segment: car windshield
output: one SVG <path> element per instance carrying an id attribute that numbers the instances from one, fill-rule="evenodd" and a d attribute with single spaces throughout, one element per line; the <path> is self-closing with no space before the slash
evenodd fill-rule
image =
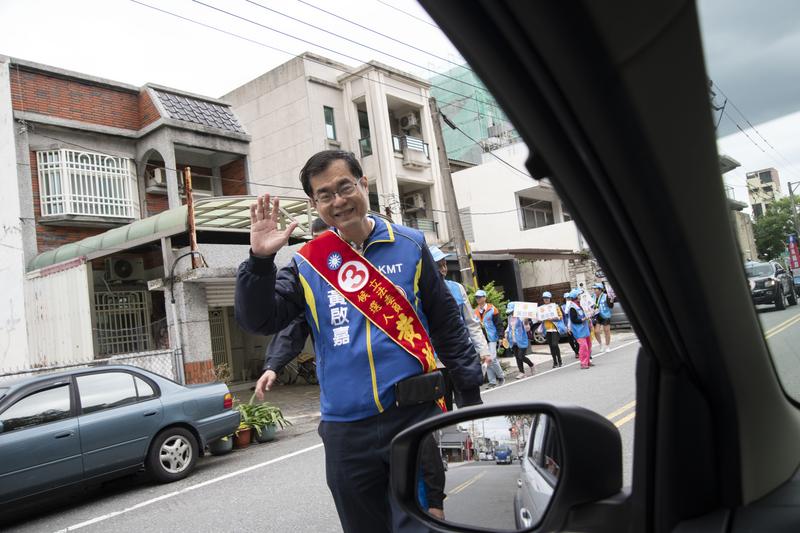
<path id="1" fill-rule="evenodd" d="M 747 277 L 750 278 L 760 277 L 764 277 L 772 275 L 774 271 L 772 266 L 768 264 L 752 264 L 745 267 Z"/>

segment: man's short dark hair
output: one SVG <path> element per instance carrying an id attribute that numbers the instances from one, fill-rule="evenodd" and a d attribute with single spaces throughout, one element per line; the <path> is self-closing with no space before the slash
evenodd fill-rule
<path id="1" fill-rule="evenodd" d="M 312 198 L 313 192 L 309 183 L 311 178 L 326 171 L 327 169 L 334 161 L 341 160 L 345 161 L 352 175 L 356 178 L 360 178 L 364 175 L 360 164 L 356 156 L 351 152 L 340 150 L 326 150 L 317 153 L 310 157 L 300 172 L 300 179 L 303 189 L 308 196 Z"/>
<path id="2" fill-rule="evenodd" d="M 320 233 L 328 229 L 329 225 L 320 218 L 316 217 L 312 223 L 311 228 L 311 233 L 314 234 Z"/>

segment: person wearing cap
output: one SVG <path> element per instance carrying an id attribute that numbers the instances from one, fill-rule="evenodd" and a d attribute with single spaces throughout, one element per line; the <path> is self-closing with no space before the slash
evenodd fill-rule
<path id="1" fill-rule="evenodd" d="M 564 302 L 560 307 L 562 311 L 563 321 L 566 327 L 567 331 L 567 338 L 570 345 L 575 354 L 575 359 L 579 358 L 579 346 L 576 339 L 572 333 L 570 324 L 569 319 L 569 314 L 567 309 L 567 305 L 569 301 L 570 294 L 571 293 L 567 292 L 563 294 Z"/>
<path id="2" fill-rule="evenodd" d="M 480 323 L 475 316 L 464 287 L 460 283 L 446 279 L 447 269 L 447 259 L 453 254 L 445 254 L 438 246 L 429 246 L 429 250 L 448 289 L 455 300 L 460 312 L 461 324 L 465 326 L 473 345 L 481 360 L 485 359 L 490 353 L 486 339 L 483 334 Z M 442 369 L 445 379 L 445 400 L 448 410 L 452 410 L 452 403 L 455 392 L 452 381 L 446 369 Z"/>
<path id="3" fill-rule="evenodd" d="M 579 345 L 579 356 L 581 369 L 586 369 L 590 368 L 590 353 L 591 351 L 589 338 L 591 334 L 591 318 L 586 316 L 585 312 L 576 301 L 580 296 L 579 290 L 574 290 L 569 293 L 569 299 L 567 304 L 570 326 L 575 337 Z"/>
<path id="4" fill-rule="evenodd" d="M 604 283 L 597 283 L 593 285 L 594 295 L 595 322 L 594 333 L 601 351 L 610 352 L 611 332 L 610 321 L 612 313 L 611 308 L 613 304 L 609 298 Z M 601 337 L 601 332 L 605 332 L 605 349 L 602 348 L 603 343 Z"/>
<path id="5" fill-rule="evenodd" d="M 504 384 L 505 376 L 497 358 L 497 342 L 503 337 L 503 330 L 499 310 L 492 304 L 487 302 L 487 293 L 483 290 L 477 290 L 474 294 L 476 301 L 475 315 L 483 327 L 486 336 L 489 352 L 489 356 L 483 361 L 486 364 L 489 387 L 494 387 L 499 382 L 500 386 Z"/>
<path id="6" fill-rule="evenodd" d="M 564 318 L 560 308 L 556 305 L 556 309 L 559 317 L 559 321 L 551 320 L 545 320 L 539 327 L 544 330 L 546 341 L 549 347 L 553 363 L 553 368 L 557 368 L 563 365 L 559 346 L 560 334 L 558 326 Z M 552 295 L 548 290 L 542 293 L 543 305 L 550 305 L 552 300 Z"/>
<path id="7" fill-rule="evenodd" d="M 514 307 L 514 303 L 510 302 L 507 307 L 508 325 L 506 329 L 504 342 L 511 351 L 515 358 L 518 366 L 519 373 L 515 378 L 520 379 L 525 377 L 525 372 L 524 363 L 530 367 L 532 376 L 535 373 L 534 366 L 531 360 L 526 357 L 526 352 L 529 345 L 529 341 L 523 320 L 513 315 Z"/>

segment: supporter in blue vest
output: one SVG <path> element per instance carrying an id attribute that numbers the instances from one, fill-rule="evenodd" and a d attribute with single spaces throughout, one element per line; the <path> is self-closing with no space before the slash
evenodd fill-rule
<path id="1" fill-rule="evenodd" d="M 591 350 L 590 346 L 591 324 L 591 320 L 577 302 L 580 296 L 579 290 L 574 290 L 569 293 L 570 297 L 569 301 L 567 305 L 569 312 L 569 318 L 572 331 L 578 342 L 580 347 L 579 354 L 581 369 L 588 369 L 590 366 L 590 356 Z"/>
<path id="2" fill-rule="evenodd" d="M 525 369 L 523 363 L 528 365 L 532 376 L 535 372 L 534 365 L 526 356 L 529 343 L 526 327 L 522 319 L 512 315 L 514 308 L 514 303 L 510 302 L 507 307 L 508 324 L 505 334 L 505 342 L 515 358 L 518 366 L 519 373 L 515 378 L 520 379 L 525 377 Z"/>
<path id="3" fill-rule="evenodd" d="M 250 257 L 238 269 L 235 299 L 235 317 L 242 328 L 251 334 L 270 335 L 285 327 L 302 312 L 314 337 L 320 387 L 321 422 L 318 431 L 324 444 L 327 480 L 344 532 L 416 531 L 420 526 L 403 512 L 391 497 L 389 487 L 389 447 L 394 436 L 407 427 L 442 412 L 435 402 L 440 384 L 435 374 L 422 374 L 425 366 L 373 323 L 319 273 L 323 269 L 345 268 L 333 252 L 325 264 L 312 266 L 298 253 L 289 265 L 277 272 L 274 262 L 275 255 L 286 243 L 298 224 L 294 221 L 282 230 L 279 200 L 264 194 L 251 206 Z M 321 217 L 361 258 L 360 265 L 347 269 L 347 286 L 351 288 L 367 281 L 364 263 L 368 262 L 383 273 L 405 297 L 429 335 L 438 356 L 447 367 L 460 394 L 461 406 L 480 404 L 481 368 L 465 328 L 451 326 L 460 321 L 460 311 L 438 272 L 420 231 L 392 224 L 379 217 L 368 215 L 368 182 L 354 153 L 332 150 L 314 154 L 300 171 L 300 183 Z M 431 504 L 430 514 L 443 517 L 443 510 Z M 395 405 L 400 391 L 407 391 L 402 406 Z M 413 332 L 405 315 L 403 332 Z M 274 371 L 269 370 L 268 384 L 276 379 Z"/>
<path id="4" fill-rule="evenodd" d="M 503 370 L 499 363 L 497 356 L 497 344 L 499 340 L 503 338 L 503 329 L 499 311 L 493 304 L 487 303 L 487 293 L 483 290 L 477 290 L 474 294 L 476 301 L 475 315 L 483 327 L 488 343 L 489 357 L 485 358 L 484 363 L 487 369 L 487 375 L 489 383 L 489 387 L 493 387 L 498 383 L 503 386 L 505 379 L 505 375 Z"/>
<path id="5" fill-rule="evenodd" d="M 579 345 L 573 334 L 572 335 L 569 319 L 569 314 L 567 308 L 569 300 L 570 293 L 568 292 L 563 294 L 564 299 L 564 303 L 560 306 L 562 310 L 564 324 L 567 329 L 567 338 L 570 345 L 575 354 L 575 359 L 579 358 Z"/>
<path id="6" fill-rule="evenodd" d="M 594 292 L 594 307 L 596 311 L 595 320 L 596 320 L 594 332 L 601 351 L 610 352 L 611 332 L 610 320 L 612 315 L 613 302 L 609 297 L 603 283 L 597 283 L 593 286 Z M 602 348 L 601 332 L 605 332 L 605 349 Z"/>
<path id="7" fill-rule="evenodd" d="M 486 340 L 482 332 L 480 324 L 475 317 L 465 289 L 460 283 L 446 279 L 447 270 L 447 259 L 451 254 L 445 254 L 438 246 L 430 246 L 429 250 L 433 259 L 437 266 L 460 311 L 461 323 L 466 327 L 473 345 L 480 356 L 481 360 L 488 356 L 489 350 Z M 452 410 L 453 399 L 457 393 L 453 386 L 452 380 L 446 367 L 439 366 L 445 378 L 445 401 L 448 410 Z"/>

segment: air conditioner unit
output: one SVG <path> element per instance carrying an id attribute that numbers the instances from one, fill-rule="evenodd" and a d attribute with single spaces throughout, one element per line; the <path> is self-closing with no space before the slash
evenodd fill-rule
<path id="1" fill-rule="evenodd" d="M 422 210 L 426 207 L 424 195 L 419 192 L 408 195 L 404 199 L 404 206 L 406 210 Z"/>
<path id="2" fill-rule="evenodd" d="M 144 263 L 142 258 L 125 259 L 121 258 L 111 258 L 106 259 L 105 270 L 105 279 L 109 281 L 144 281 Z"/>
<path id="3" fill-rule="evenodd" d="M 403 130 L 408 130 L 417 129 L 419 126 L 419 121 L 415 113 L 409 113 L 400 118 L 400 128 Z"/>
<path id="4" fill-rule="evenodd" d="M 502 137 L 506 130 L 505 125 L 503 124 L 495 124 L 488 127 L 488 137 Z"/>

